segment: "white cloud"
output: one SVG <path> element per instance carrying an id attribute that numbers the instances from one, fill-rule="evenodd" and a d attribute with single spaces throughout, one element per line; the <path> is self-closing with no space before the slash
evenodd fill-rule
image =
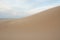
<path id="1" fill-rule="evenodd" d="M 40 7 L 32 9 L 26 12 L 30 14 L 30 15 L 35 14 L 39 12 L 41 12 L 45 10 L 47 10 L 51 8 L 59 6 L 60 5 L 50 5 L 48 6 Z"/>
<path id="2" fill-rule="evenodd" d="M 42 7 L 41 5 L 36 5 L 47 1 L 52 1 L 52 0 L 0 0 L 0 12 L 5 12 L 3 13 L 4 16 L 5 14 L 7 15 L 7 14 L 9 14 L 9 15 L 17 16 L 20 15 L 21 16 L 21 15 L 23 16 L 24 15 L 25 16 L 25 13 L 26 15 L 32 15 L 32 14 L 35 14 L 35 13 L 46 9 L 51 7 L 51 6 L 48 6 L 48 7 L 47 6 L 44 6 Z M 38 6 L 37 8 L 36 6 Z M 8 13 L 6 14 L 6 13 Z M 41 6 L 41 7 L 40 7 Z M 1 14 L 1 13 L 0 13 Z"/>
<path id="3" fill-rule="evenodd" d="M 36 1 L 37 3 L 40 2 L 44 2 L 49 0 L 1 0 L 0 4 L 0 8 L 5 9 L 12 9 L 10 8 L 14 9 L 12 7 L 20 8 L 25 9 L 29 9 L 34 6 L 33 5 L 35 5 Z M 30 2 L 30 4 L 26 2 L 29 2 L 30 1 L 34 3 L 32 4 Z"/>
<path id="4" fill-rule="evenodd" d="M 10 10 L 12 8 L 10 6 L 5 4 L 1 2 L 0 3 L 0 9 Z"/>
<path id="5" fill-rule="evenodd" d="M 12 3 L 6 0 L 4 0 L 0 2 L 0 13 L 1 11 L 3 15 L 7 15 L 8 17 L 8 13 L 11 17 L 12 15 L 15 16 L 20 15 L 20 17 L 22 13 L 22 15 L 27 14 L 23 12 L 27 11 L 27 8 L 28 10 L 31 6 L 30 4 L 30 6 L 26 4 L 23 3 L 27 0 L 15 0 L 11 5 L 8 3 Z M 12 1 L 14 0 L 10 0 Z M 1 12 L 0 14 L 1 16 Z M 15 2 L 16 2 L 16 3 L 15 4 Z M 3 14 L 3 12 L 4 12 L 4 13 Z"/>

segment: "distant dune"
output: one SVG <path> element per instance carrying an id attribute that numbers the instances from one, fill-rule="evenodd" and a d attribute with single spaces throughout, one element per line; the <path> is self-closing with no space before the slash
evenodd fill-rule
<path id="1" fill-rule="evenodd" d="M 3 22 L 0 23 L 0 40 L 60 40 L 60 6 L 58 7 L 57 7 L 50 9 L 47 10 L 39 13 L 25 18 L 13 20 L 11 20 Z"/>

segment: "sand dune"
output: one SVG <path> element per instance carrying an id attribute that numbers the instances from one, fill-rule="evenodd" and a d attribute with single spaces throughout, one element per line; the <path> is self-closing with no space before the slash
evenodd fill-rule
<path id="1" fill-rule="evenodd" d="M 0 23 L 0 40 L 60 40 L 60 6 L 58 7 L 57 7 L 50 9 L 47 10 L 39 13 L 25 18 L 19 19 L 8 21 L 7 21 Z"/>

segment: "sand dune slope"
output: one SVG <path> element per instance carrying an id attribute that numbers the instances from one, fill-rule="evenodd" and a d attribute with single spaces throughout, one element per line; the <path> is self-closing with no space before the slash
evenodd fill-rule
<path id="1" fill-rule="evenodd" d="M 30 16 L 25 18 L 19 19 L 8 21 L 7 21 L 0 23 L 0 40 L 60 40 L 60 7 L 56 7 L 51 9 L 50 9 L 39 13 L 35 15 Z"/>

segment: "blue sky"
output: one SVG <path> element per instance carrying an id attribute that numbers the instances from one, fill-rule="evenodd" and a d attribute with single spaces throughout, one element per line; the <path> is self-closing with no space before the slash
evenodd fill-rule
<path id="1" fill-rule="evenodd" d="M 0 0 L 0 18 L 21 18 L 27 16 L 32 15 L 38 12 L 51 8 L 56 6 L 60 6 L 60 0 Z"/>

